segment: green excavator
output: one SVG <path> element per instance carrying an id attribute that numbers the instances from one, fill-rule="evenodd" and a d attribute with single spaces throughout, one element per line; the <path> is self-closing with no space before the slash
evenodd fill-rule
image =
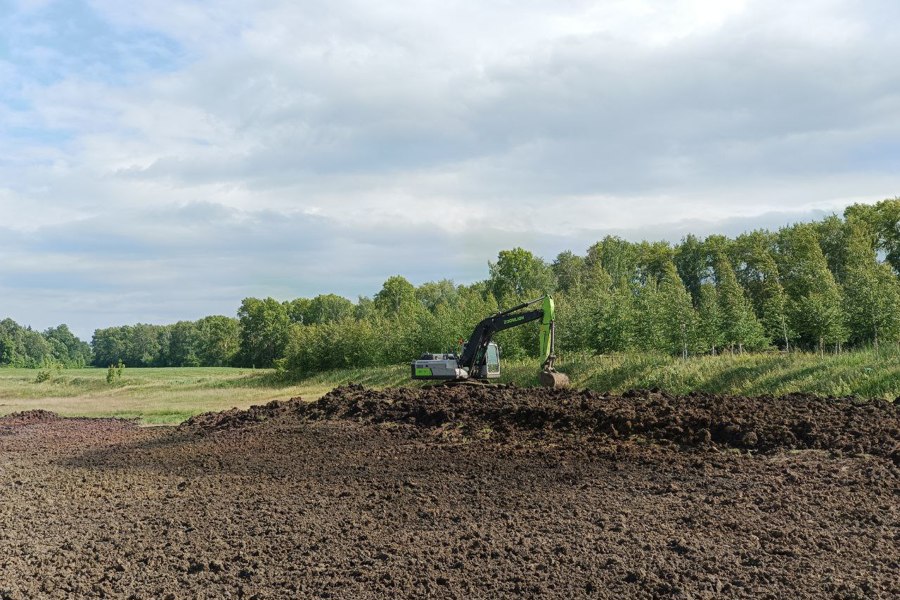
<path id="1" fill-rule="evenodd" d="M 492 339 L 497 332 L 540 320 L 540 349 L 542 368 L 539 379 L 542 386 L 554 389 L 567 387 L 570 381 L 566 375 L 555 370 L 555 336 L 554 303 L 549 295 L 519 305 L 491 316 L 478 323 L 458 354 L 454 353 L 439 354 L 427 353 L 411 364 L 413 379 L 438 380 L 449 382 L 480 381 L 500 378 L 500 349 Z"/>

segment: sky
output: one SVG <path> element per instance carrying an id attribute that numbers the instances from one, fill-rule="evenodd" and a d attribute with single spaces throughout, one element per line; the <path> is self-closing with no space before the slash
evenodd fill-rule
<path id="1" fill-rule="evenodd" d="M 448 277 L 462 284 L 484 279 L 498 250 L 521 246 L 551 260 L 564 249 L 579 253 L 604 236 L 677 241 L 688 232 L 730 234 L 838 214 L 849 204 L 900 196 L 900 60 L 900 4 L 893 0 L 621 0 L 590 2 L 571 0 L 221 1 L 0 0 L 0 315 L 41 330 L 65 322 L 85 340 L 99 327 L 139 322 L 166 323 L 213 314 L 234 315 L 244 296 L 290 298 L 333 292 L 352 298 L 376 293 L 387 276 L 401 274 L 416 284 Z"/>

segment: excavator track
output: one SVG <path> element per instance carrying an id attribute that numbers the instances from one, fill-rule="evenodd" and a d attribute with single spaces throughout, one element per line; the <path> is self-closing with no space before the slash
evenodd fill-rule
<path id="1" fill-rule="evenodd" d="M 459 380 L 446 380 L 433 384 L 424 385 L 423 388 L 448 387 L 459 387 L 463 386 L 468 387 L 491 387 L 499 385 L 499 383 L 494 383 L 473 379 L 463 379 Z"/>
<path id="2" fill-rule="evenodd" d="M 551 389 L 564 389 L 570 387 L 570 378 L 565 374 L 554 370 L 552 371 L 542 371 L 539 376 L 540 386 Z M 424 385 L 423 388 L 449 387 L 495 387 L 503 384 L 499 382 L 495 382 L 472 379 L 464 379 L 462 380 L 447 380 L 437 383 Z"/>

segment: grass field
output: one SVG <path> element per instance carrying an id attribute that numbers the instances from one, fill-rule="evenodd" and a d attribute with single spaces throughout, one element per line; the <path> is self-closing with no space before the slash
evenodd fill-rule
<path id="1" fill-rule="evenodd" d="M 296 396 L 315 398 L 334 387 L 327 383 L 309 380 L 300 384 L 287 384 L 277 379 L 275 371 L 225 368 L 158 368 L 136 369 L 126 368 L 121 378 L 112 384 L 106 382 L 106 369 L 62 370 L 49 381 L 36 384 L 37 371 L 29 369 L 0 369 L 0 414 L 40 408 L 54 411 L 65 416 L 111 416 L 140 419 L 144 424 L 165 424 L 178 423 L 199 412 L 224 410 L 233 407 L 243 407 Z"/>
<path id="2" fill-rule="evenodd" d="M 299 396 L 314 400 L 337 385 L 352 382 L 374 387 L 411 385 L 408 366 L 400 366 L 332 371 L 297 381 L 287 381 L 272 370 L 221 368 L 195 368 L 125 369 L 121 378 L 108 385 L 105 369 L 61 370 L 48 381 L 36 383 L 38 371 L 27 369 L 0 369 L 0 415 L 34 408 L 51 410 L 65 416 L 111 416 L 140 419 L 143 424 L 174 424 L 201 412 L 222 410 Z M 810 354 L 762 354 L 737 356 L 697 357 L 686 360 L 653 355 L 569 356 L 558 367 L 569 374 L 574 386 L 616 392 L 637 388 L 657 388 L 681 395 L 692 391 L 759 396 L 804 392 L 828 396 L 851 396 L 892 400 L 900 396 L 900 353 L 893 351 L 863 351 L 822 357 Z M 504 362 L 504 380 L 527 386 L 537 385 L 538 366 L 534 360 Z"/>
<path id="3" fill-rule="evenodd" d="M 823 355 L 800 353 L 777 353 L 691 357 L 686 360 L 669 356 L 631 354 L 604 356 L 573 355 L 565 357 L 559 368 L 569 374 L 573 386 L 617 392 L 639 388 L 657 388 L 676 394 L 685 394 L 695 390 L 710 393 L 754 396 L 767 395 L 782 395 L 798 392 L 834 397 L 851 396 L 892 400 L 900 396 L 900 354 L 894 346 L 877 352 L 871 350 Z M 511 363 L 506 369 L 507 376 L 524 385 L 537 385 L 537 374 L 532 363 Z"/>

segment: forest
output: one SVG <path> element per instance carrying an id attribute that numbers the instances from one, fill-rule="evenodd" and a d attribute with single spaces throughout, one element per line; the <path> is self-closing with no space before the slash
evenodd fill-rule
<path id="1" fill-rule="evenodd" d="M 900 197 L 872 205 L 858 204 L 817 222 L 792 224 L 776 231 L 757 230 L 732 238 L 714 234 L 703 239 L 689 234 L 677 244 L 643 241 L 636 244 L 610 235 L 591 246 L 583 256 L 566 250 L 549 262 L 521 247 L 502 251 L 489 266 L 488 279 L 463 286 L 446 279 L 414 285 L 400 275 L 388 278 L 373 297 L 359 297 L 356 302 L 334 294 L 287 300 L 244 298 L 235 317 L 213 316 L 166 325 L 138 324 L 96 329 L 90 344 L 77 339 L 64 324 L 39 333 L 8 319 L 0 321 L 0 366 L 34 367 L 51 364 L 72 367 L 123 363 L 129 366 L 211 366 L 276 367 L 289 374 L 304 375 L 336 368 L 398 364 L 414 359 L 424 351 L 453 351 L 483 317 L 520 302 L 552 292 L 557 304 L 558 354 L 658 353 L 686 356 L 785 351 L 834 353 L 900 344 Z M 497 338 L 505 357 L 521 357 L 537 353 L 537 328 L 522 327 L 503 332 Z"/>

